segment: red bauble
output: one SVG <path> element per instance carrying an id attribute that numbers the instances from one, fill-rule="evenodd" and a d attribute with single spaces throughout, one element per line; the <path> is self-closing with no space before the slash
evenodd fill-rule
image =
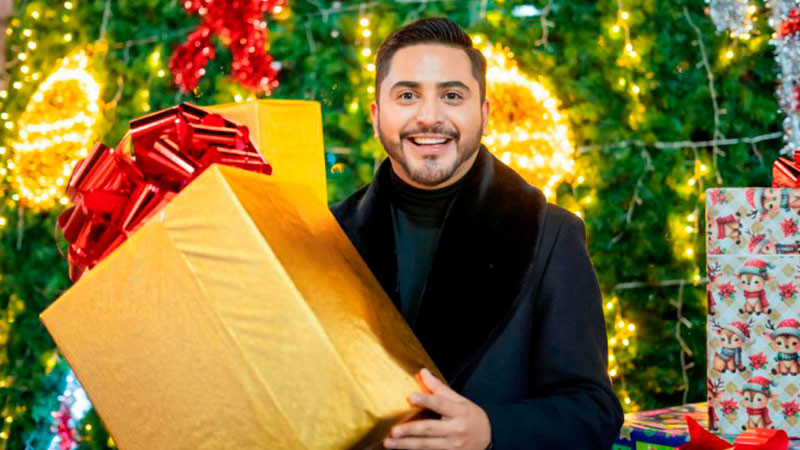
<path id="1" fill-rule="evenodd" d="M 185 0 L 184 7 L 189 13 L 201 15 L 202 24 L 187 37 L 187 41 L 179 46 L 171 56 L 169 64 L 175 84 L 184 92 L 193 91 L 205 73 L 205 68 L 209 60 L 214 59 L 215 54 L 211 39 L 212 35 L 217 35 L 232 52 L 232 75 L 238 82 L 252 91 L 261 92 L 268 92 L 277 86 L 277 70 L 272 67 L 273 59 L 265 49 L 267 41 L 267 27 L 264 18 L 264 14 L 275 12 L 276 7 L 284 7 L 288 0 Z"/>
<path id="2" fill-rule="evenodd" d="M 800 9 L 794 9 L 788 13 L 787 19 L 781 23 L 778 27 L 778 32 L 781 38 L 785 38 L 788 36 L 794 35 L 800 33 Z"/>

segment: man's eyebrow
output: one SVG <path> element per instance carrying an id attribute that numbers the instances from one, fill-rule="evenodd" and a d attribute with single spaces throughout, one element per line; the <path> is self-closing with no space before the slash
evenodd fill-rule
<path id="1" fill-rule="evenodd" d="M 440 89 L 449 88 L 458 88 L 463 89 L 467 91 L 470 91 L 470 89 L 467 85 L 460 81 L 455 80 L 457 81 L 449 81 L 437 83 L 437 87 Z"/>
<path id="2" fill-rule="evenodd" d="M 392 86 L 390 90 L 393 90 L 399 88 L 409 88 L 416 89 L 420 87 L 421 83 L 413 81 L 399 81 L 392 85 Z"/>
<path id="3" fill-rule="evenodd" d="M 454 80 L 452 81 L 446 81 L 437 83 L 437 89 L 455 88 L 459 88 L 470 92 L 470 88 L 464 83 L 460 81 Z M 405 80 L 401 80 L 392 85 L 391 90 L 399 88 L 408 88 L 417 89 L 421 87 L 421 83 L 420 82 Z"/>

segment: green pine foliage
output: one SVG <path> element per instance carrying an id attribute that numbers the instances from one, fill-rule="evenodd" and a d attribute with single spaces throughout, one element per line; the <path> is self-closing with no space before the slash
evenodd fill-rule
<path id="1" fill-rule="evenodd" d="M 652 408 L 705 399 L 705 294 L 703 284 L 694 285 L 693 278 L 704 279 L 703 189 L 711 186 L 768 186 L 770 166 L 781 146 L 780 140 L 720 147 L 715 163 L 711 147 L 663 146 L 658 142 L 703 141 L 715 138 L 715 113 L 702 53 L 706 53 L 718 102 L 718 137 L 739 138 L 779 131 L 781 119 L 775 97 L 776 72 L 764 5 L 759 3 L 757 31 L 749 41 L 736 41 L 716 32 L 701 0 L 667 2 L 624 0 L 631 42 L 639 57 L 626 60 L 624 30 L 612 30 L 619 22 L 618 0 L 513 0 L 413 2 L 361 2 L 293 1 L 284 19 L 270 21 L 270 51 L 284 67 L 274 97 L 317 100 L 322 104 L 330 201 L 338 201 L 369 181 L 384 151 L 373 137 L 368 115 L 373 75 L 365 69 L 382 39 L 398 26 L 424 16 L 447 15 L 469 30 L 509 47 L 525 72 L 548 80 L 570 122 L 574 146 L 585 147 L 575 158 L 584 182 L 558 188 L 558 204 L 583 212 L 589 245 L 608 309 L 609 337 L 614 338 L 619 318 L 637 326 L 628 346 L 614 343 L 615 391 L 632 402 L 625 408 Z M 59 58 L 78 46 L 94 45 L 93 63 L 107 104 L 100 127 L 103 142 L 113 146 L 127 130 L 129 119 L 185 101 L 207 106 L 253 95 L 229 80 L 230 55 L 218 41 L 218 55 L 195 93 L 181 94 L 171 84 L 167 62 L 172 49 L 198 24 L 198 17 L 189 17 L 175 0 L 71 1 L 69 10 L 61 0 L 17 1 L 7 32 L 8 92 L 0 107 L 13 124 L 37 88 L 32 73 L 49 74 Z M 35 211 L 19 206 L 6 178 L 2 183 L 0 246 L 0 406 L 3 418 L 0 448 L 46 448 L 52 437 L 52 419 L 68 368 L 37 316 L 68 287 L 67 267 L 61 254 L 66 246 L 54 227 L 59 210 Z M 113 446 L 98 417 L 91 412 L 79 427 L 82 448 L 97 449 Z M 16 128 L 0 127 L 1 170 L 8 170 Z M 531 4 L 549 11 L 547 17 L 512 17 L 515 5 Z M 370 39 L 361 36 L 360 17 L 369 17 Z M 20 73 L 19 53 L 26 53 L 30 74 Z M 709 169 L 689 185 L 701 164 Z M 622 289 L 627 282 L 641 282 L 646 287 Z M 361 52 L 366 45 L 374 52 L 367 58 Z M 658 287 L 666 280 L 688 280 Z M 36 41 L 36 50 L 28 49 L 28 41 Z M 13 81 L 22 81 L 21 89 L 12 88 Z"/>

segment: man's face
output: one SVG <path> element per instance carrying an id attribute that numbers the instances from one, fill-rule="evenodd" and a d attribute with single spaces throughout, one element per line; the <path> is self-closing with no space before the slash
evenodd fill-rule
<path id="1" fill-rule="evenodd" d="M 371 113 L 374 130 L 389 155 L 393 168 L 400 178 L 413 186 L 424 188 L 443 187 L 453 183 L 468 171 L 475 159 L 482 135 L 486 133 L 489 113 L 489 102 L 481 103 L 479 85 L 473 75 L 470 59 L 463 49 L 441 45 L 422 44 L 403 48 L 394 54 L 386 77 L 382 80 L 377 103 L 371 104 Z"/>

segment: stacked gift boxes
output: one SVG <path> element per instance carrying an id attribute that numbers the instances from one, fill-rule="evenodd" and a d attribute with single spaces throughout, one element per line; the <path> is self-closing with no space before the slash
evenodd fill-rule
<path id="1" fill-rule="evenodd" d="M 701 427 L 707 429 L 709 425 L 709 415 L 708 403 L 704 402 L 662 409 L 636 412 L 626 414 L 624 423 L 611 450 L 669 450 L 678 449 L 690 442 L 696 444 L 704 439 L 698 439 L 690 436 L 689 426 L 687 417 L 695 421 Z M 723 437 L 728 441 L 740 445 L 744 435 Z M 792 450 L 800 450 L 800 441 L 791 441 L 788 448 Z M 768 432 L 754 437 L 756 442 L 772 437 Z M 733 447 L 737 448 L 752 448 L 750 447 Z M 754 440 L 751 435 L 750 441 Z"/>
<path id="2" fill-rule="evenodd" d="M 612 450 L 669 450 L 674 449 L 690 440 L 685 416 L 690 416 L 703 426 L 707 426 L 708 412 L 707 403 L 698 403 L 669 408 L 626 414 L 624 423 Z"/>
<path id="3" fill-rule="evenodd" d="M 800 190 L 781 188 L 720 188 L 706 190 L 707 239 L 708 355 L 707 365 L 710 429 L 732 436 L 750 428 L 776 428 L 786 430 L 790 436 L 800 436 L 800 320 L 800 300 L 798 290 L 800 271 L 798 252 L 800 217 Z"/>

